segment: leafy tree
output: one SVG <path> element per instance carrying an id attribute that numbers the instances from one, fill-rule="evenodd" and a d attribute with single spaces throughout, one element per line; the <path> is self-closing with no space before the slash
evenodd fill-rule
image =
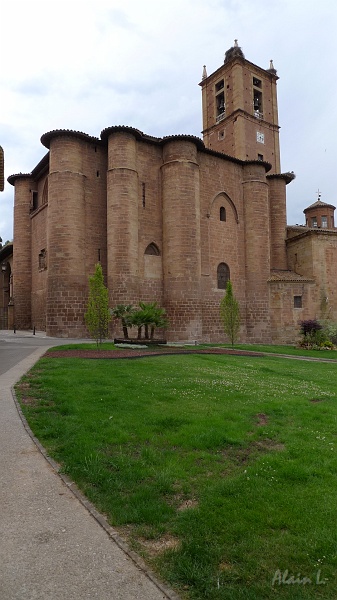
<path id="1" fill-rule="evenodd" d="M 99 262 L 95 267 L 95 274 L 89 277 L 89 297 L 87 311 L 85 314 L 85 322 L 91 337 L 96 340 L 97 345 L 102 344 L 102 340 L 108 337 L 108 330 L 111 317 L 108 304 L 108 291 L 104 283 L 102 268 Z"/>
<path id="2" fill-rule="evenodd" d="M 231 342 L 232 346 L 233 346 L 238 337 L 240 326 L 240 315 L 239 304 L 233 293 L 232 283 L 228 279 L 226 287 L 226 293 L 221 301 L 220 306 L 220 316 L 223 324 L 224 330 Z"/>
<path id="3" fill-rule="evenodd" d="M 131 304 L 125 305 L 119 304 L 113 309 L 112 309 L 111 313 L 113 317 L 121 319 L 122 326 L 124 339 L 128 339 L 129 337 L 128 333 L 128 329 L 132 324 L 132 315 L 135 309 Z"/>

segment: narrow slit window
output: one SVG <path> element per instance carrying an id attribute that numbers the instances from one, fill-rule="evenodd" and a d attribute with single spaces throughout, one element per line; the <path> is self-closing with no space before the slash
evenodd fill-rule
<path id="1" fill-rule="evenodd" d="M 31 193 L 31 210 L 34 211 L 38 208 L 38 192 L 34 190 Z"/>
<path id="2" fill-rule="evenodd" d="M 221 206 L 220 209 L 220 221 L 226 221 L 226 211 L 225 207 Z"/>
<path id="3" fill-rule="evenodd" d="M 45 270 L 47 268 L 47 264 L 46 257 L 47 257 L 46 253 L 46 249 L 42 249 L 39 254 L 38 261 L 38 266 L 40 271 L 43 270 Z"/>
<path id="4" fill-rule="evenodd" d="M 294 308 L 302 308 L 302 297 L 301 295 L 298 295 L 294 296 Z"/>

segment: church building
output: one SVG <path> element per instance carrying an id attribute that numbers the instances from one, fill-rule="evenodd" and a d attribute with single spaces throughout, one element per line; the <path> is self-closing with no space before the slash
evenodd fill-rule
<path id="1" fill-rule="evenodd" d="M 202 102 L 203 140 L 190 135 L 173 135 L 158 139 L 129 126 L 108 126 L 97 138 L 78 131 L 57 130 L 42 134 L 41 142 L 49 151 L 31 173 L 11 175 L 7 180 L 15 187 L 12 304 L 16 329 L 41 329 L 52 337 L 88 337 L 84 319 L 88 296 L 88 277 L 94 273 L 96 263 L 101 262 L 109 293 L 110 305 L 155 301 L 166 310 L 169 322 L 165 337 L 173 341 L 219 342 L 226 340 L 218 311 L 229 278 L 240 305 L 241 321 L 240 342 L 289 343 L 298 339 L 299 320 L 328 317 L 337 321 L 337 230 L 334 223 L 334 207 L 319 200 L 305 210 L 306 222 L 304 226 L 286 227 L 286 186 L 291 183 L 294 173 L 281 173 L 277 97 L 277 73 L 271 60 L 268 70 L 247 61 L 237 42 L 226 53 L 223 64 L 209 76 L 204 66 L 201 84 Z M 118 325 L 114 323 L 110 335 L 119 334 Z"/>

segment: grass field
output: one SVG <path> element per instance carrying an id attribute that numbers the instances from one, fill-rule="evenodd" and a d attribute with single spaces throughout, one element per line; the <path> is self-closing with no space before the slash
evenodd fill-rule
<path id="1" fill-rule="evenodd" d="M 183 598 L 198 599 L 262 600 L 271 598 L 335 600 L 337 585 L 337 479 L 337 386 L 336 365 L 277 358 L 216 355 L 145 357 L 135 360 L 99 360 L 42 358 L 17 387 L 17 394 L 32 430 L 52 456 L 138 552 Z"/>

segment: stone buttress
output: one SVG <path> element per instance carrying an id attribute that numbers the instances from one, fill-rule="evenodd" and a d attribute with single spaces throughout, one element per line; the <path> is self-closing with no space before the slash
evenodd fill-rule
<path id="1" fill-rule="evenodd" d="M 84 313 L 86 309 L 88 290 L 87 276 L 85 270 L 85 249 L 86 235 L 85 212 L 85 176 L 82 171 L 82 146 L 83 142 L 74 135 L 64 135 L 52 138 L 50 144 L 50 159 L 48 209 L 48 268 L 47 291 L 47 316 L 46 331 L 48 335 L 63 337 L 80 337 L 86 334 L 84 323 Z"/>
<path id="2" fill-rule="evenodd" d="M 31 284 L 32 279 L 31 276 L 32 265 L 31 252 L 31 231 L 30 212 L 32 204 L 32 191 L 35 187 L 34 178 L 18 174 L 15 178 L 14 219 L 14 243 L 13 262 L 14 284 L 14 297 L 15 309 L 14 324 L 15 328 L 24 330 L 32 328 L 31 317 L 31 293 L 32 289 Z"/>
<path id="3" fill-rule="evenodd" d="M 265 168 L 263 164 L 252 163 L 246 165 L 243 169 L 244 174 L 243 185 L 246 261 L 246 315 L 247 337 L 249 342 L 270 342 L 270 323 L 268 279 L 270 275 L 270 235 L 268 185 L 266 181 Z"/>
<path id="4" fill-rule="evenodd" d="M 113 131 L 108 137 L 107 205 L 107 247 L 108 269 L 108 283 L 110 302 L 111 307 L 117 304 L 138 304 L 139 296 L 138 269 L 138 177 L 136 161 L 137 155 L 136 138 L 132 133 L 120 131 Z"/>
<path id="5" fill-rule="evenodd" d="M 169 335 L 171 339 L 180 340 L 200 340 L 202 336 L 202 318 L 200 285 L 201 275 L 200 226 L 200 216 L 199 165 L 197 159 L 197 146 L 193 141 L 186 139 L 171 139 L 165 142 L 163 149 L 162 184 L 163 216 L 163 260 L 164 282 L 164 302 L 170 322 Z"/>

